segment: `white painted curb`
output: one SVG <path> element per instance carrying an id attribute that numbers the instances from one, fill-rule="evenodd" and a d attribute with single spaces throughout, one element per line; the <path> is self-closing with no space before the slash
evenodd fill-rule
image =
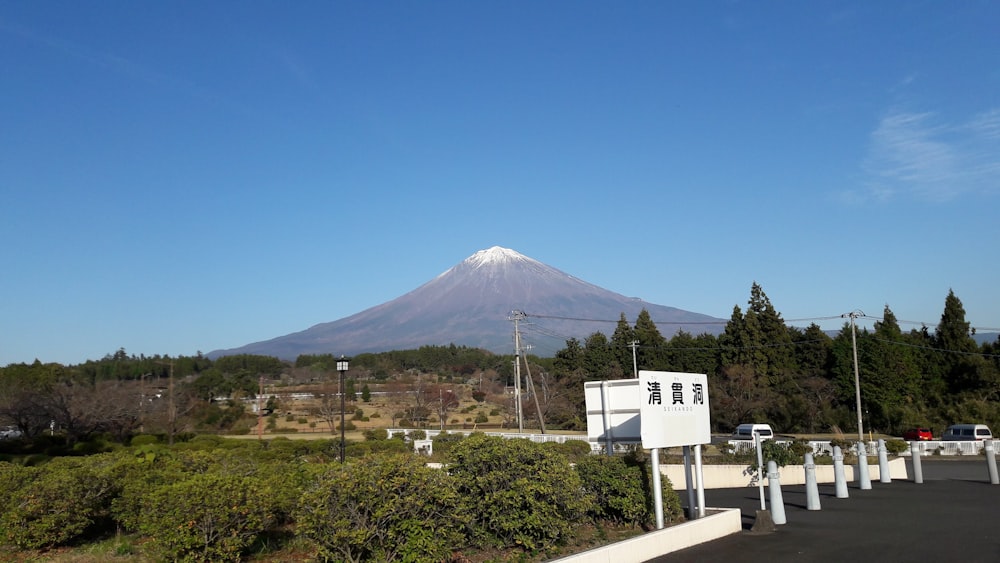
<path id="1" fill-rule="evenodd" d="M 742 531 L 742 519 L 740 510 L 731 508 L 706 508 L 706 517 L 686 522 L 651 532 L 619 542 L 555 560 L 554 561 L 570 563 L 640 563 L 654 558 Z"/>

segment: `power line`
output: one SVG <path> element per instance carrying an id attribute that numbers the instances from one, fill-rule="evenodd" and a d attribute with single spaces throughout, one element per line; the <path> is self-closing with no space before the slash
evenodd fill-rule
<path id="1" fill-rule="evenodd" d="M 582 322 L 607 323 L 617 324 L 621 319 L 604 319 L 535 314 L 525 312 L 523 316 L 534 318 Z M 657 321 L 652 322 L 657 325 L 721 325 L 728 324 L 729 320 L 709 321 Z M 843 318 L 842 314 L 828 316 L 808 317 L 782 320 L 786 323 L 833 320 Z M 940 323 L 933 323 L 922 321 L 912 321 L 895 319 L 897 324 L 904 324 L 919 325 L 927 327 L 936 326 Z M 1000 328 L 988 327 L 978 327 L 970 326 L 970 329 L 980 332 L 1000 332 Z M 861 314 L 857 318 L 879 322 L 885 321 L 882 317 Z"/>

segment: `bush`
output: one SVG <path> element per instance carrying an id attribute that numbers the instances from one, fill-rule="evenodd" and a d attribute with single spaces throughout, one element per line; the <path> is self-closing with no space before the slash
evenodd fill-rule
<path id="1" fill-rule="evenodd" d="M 906 441 L 897 439 L 890 439 L 885 442 L 886 449 L 888 454 L 892 455 L 897 456 L 904 452 L 908 450 L 908 445 Z"/>
<path id="2" fill-rule="evenodd" d="M 642 460 L 633 456 L 626 457 L 588 456 L 577 463 L 576 468 L 585 488 L 592 496 L 594 503 L 589 513 L 594 518 L 627 525 L 648 527 L 655 524 L 655 511 L 651 495 L 652 487 L 651 478 Z M 679 521 L 682 517 L 681 501 L 667 478 L 662 476 L 661 481 L 663 513 L 665 522 Z"/>
<path id="3" fill-rule="evenodd" d="M 316 544 L 320 560 L 371 561 L 445 561 L 454 546 L 463 544 L 465 524 L 461 518 L 460 499 L 447 473 L 427 467 L 413 455 L 390 455 L 378 455 L 336 466 L 318 477 L 317 481 L 301 496 L 295 514 L 296 534 Z"/>
<path id="4" fill-rule="evenodd" d="M 445 455 L 452 449 L 454 445 L 465 439 L 463 434 L 442 432 L 432 438 L 433 450 L 436 455 Z"/>
<path id="5" fill-rule="evenodd" d="M 384 440 L 388 439 L 388 431 L 384 428 L 379 428 L 375 429 L 370 429 L 363 432 L 364 437 L 366 441 L 371 441 Z"/>
<path id="6" fill-rule="evenodd" d="M 475 418 L 474 421 L 476 424 L 487 423 L 489 420 L 486 414 L 479 412 Z"/>
<path id="7" fill-rule="evenodd" d="M 42 549 L 66 544 L 78 539 L 86 533 L 100 530 L 101 526 L 108 525 L 112 499 L 117 493 L 116 485 L 108 472 L 101 469 L 105 457 L 89 458 L 59 458 L 29 472 L 14 470 L 3 472 L 4 481 L 10 480 L 11 495 L 4 494 L 5 511 L 0 517 L 0 527 L 3 531 L 5 541 L 22 549 Z"/>
<path id="8" fill-rule="evenodd" d="M 590 456 L 592 450 L 589 442 L 581 440 L 567 440 L 563 443 L 551 442 L 545 442 L 543 446 L 554 450 L 564 455 L 571 460 L 578 460 Z"/>
<path id="9" fill-rule="evenodd" d="M 761 451 L 765 470 L 769 461 L 774 461 L 778 467 L 783 467 L 787 465 L 799 463 L 802 461 L 797 455 L 790 444 L 778 442 L 774 440 L 769 439 L 761 441 Z M 750 468 L 754 470 L 758 468 L 757 458 L 755 454 L 750 462 Z"/>
<path id="10" fill-rule="evenodd" d="M 168 559 L 196 561 L 240 561 L 244 550 L 276 520 L 277 509 L 268 488 L 259 478 L 215 473 L 194 474 L 182 482 L 162 486 L 150 492 L 143 501 L 144 509 L 139 517 L 139 530 L 154 540 Z"/>
<path id="11" fill-rule="evenodd" d="M 132 437 L 130 444 L 133 447 L 154 444 L 161 442 L 158 437 L 154 435 L 143 434 Z"/>
<path id="12" fill-rule="evenodd" d="M 573 470 L 565 457 L 550 449 L 524 439 L 509 439 L 473 434 L 451 448 L 449 469 L 463 498 L 469 503 L 468 513 L 473 515 L 475 539 L 483 545 L 501 547 L 518 546 L 527 550 L 543 549 L 565 540 L 590 507 L 589 497 L 585 493 L 579 475 Z"/>

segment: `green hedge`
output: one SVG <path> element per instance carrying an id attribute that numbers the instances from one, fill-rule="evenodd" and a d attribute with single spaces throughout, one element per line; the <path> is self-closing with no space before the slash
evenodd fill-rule
<path id="1" fill-rule="evenodd" d="M 167 559 L 186 561 L 241 561 L 245 549 L 276 521 L 278 509 L 269 489 L 260 478 L 216 473 L 194 474 L 182 482 L 162 486 L 150 492 L 143 500 L 143 510 L 138 519 L 140 532 L 153 539 L 160 548 Z"/>
<path id="2" fill-rule="evenodd" d="M 480 434 L 474 434 L 451 447 L 448 468 L 473 519 L 475 540 L 484 546 L 519 547 L 532 551 L 559 544 L 571 536 L 573 526 L 585 516 L 590 507 L 590 497 L 586 495 L 580 478 L 565 457 L 551 449 L 524 439 L 508 439 Z"/>
<path id="3" fill-rule="evenodd" d="M 320 559 L 327 561 L 444 561 L 454 548 L 464 544 L 465 523 L 459 497 L 447 473 L 429 467 L 412 455 L 382 454 L 331 467 L 319 476 L 300 498 L 294 517 L 297 523 L 296 534 L 309 540 L 315 545 Z"/>

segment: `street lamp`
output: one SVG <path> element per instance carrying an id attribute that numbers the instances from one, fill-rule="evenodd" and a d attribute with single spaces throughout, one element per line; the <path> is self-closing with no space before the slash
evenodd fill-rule
<path id="1" fill-rule="evenodd" d="M 340 375 L 341 414 L 341 431 L 340 454 L 340 460 L 342 464 L 345 460 L 345 374 L 349 368 L 349 361 L 342 355 L 336 363 L 336 369 Z"/>

